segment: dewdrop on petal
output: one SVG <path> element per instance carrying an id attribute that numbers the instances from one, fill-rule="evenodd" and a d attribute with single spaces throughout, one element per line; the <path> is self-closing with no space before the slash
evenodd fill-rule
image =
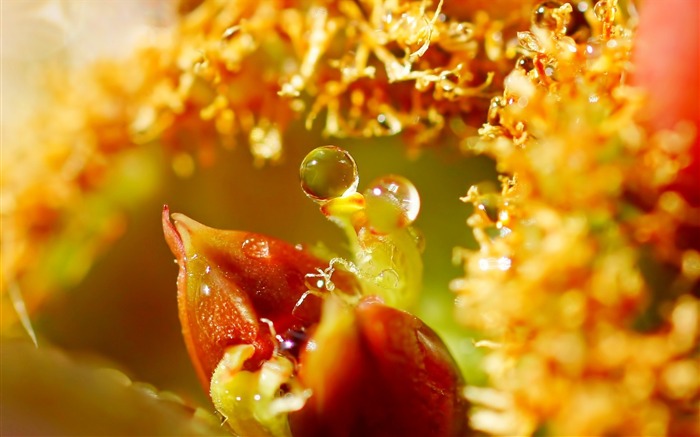
<path id="1" fill-rule="evenodd" d="M 561 2 L 553 1 L 544 1 L 535 7 L 533 11 L 531 20 L 533 26 L 549 30 L 558 34 L 565 34 L 571 18 L 572 6 L 569 4 L 564 3 L 564 7 Z"/>
<path id="2" fill-rule="evenodd" d="M 418 191 L 410 181 L 404 177 L 396 175 L 387 175 L 373 180 L 364 193 L 366 205 L 366 214 L 372 229 L 379 232 L 388 233 L 408 226 L 414 222 L 420 210 L 420 200 Z"/>
<path id="3" fill-rule="evenodd" d="M 358 170 L 355 161 L 347 151 L 335 146 L 321 146 L 308 153 L 300 167 L 300 177 L 302 189 L 308 197 L 317 202 L 322 203 L 335 198 L 348 196 L 355 193 L 359 182 Z"/>

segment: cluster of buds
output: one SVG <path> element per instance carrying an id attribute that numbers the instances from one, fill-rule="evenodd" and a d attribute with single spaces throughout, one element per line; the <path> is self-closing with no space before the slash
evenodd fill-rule
<path id="1" fill-rule="evenodd" d="M 494 98 L 479 140 L 469 139 L 467 146 L 494 157 L 502 175 L 502 189 L 487 193 L 473 186 L 463 200 L 475 207 L 469 221 L 480 247 L 478 251 L 458 250 L 458 257 L 464 260 L 465 277 L 451 283 L 458 296 L 457 317 L 463 322 L 490 334 L 485 368 L 490 375 L 493 391 L 473 391 L 467 394 L 480 406 L 472 412 L 473 426 L 491 432 L 513 434 L 696 434 L 700 383 L 697 348 L 700 333 L 700 302 L 697 298 L 699 272 L 697 248 L 677 236 L 697 229 L 700 210 L 681 193 L 669 188 L 689 159 L 693 130 L 682 124 L 673 131 L 650 132 L 639 121 L 641 93 L 629 85 L 634 11 L 607 0 L 596 4 L 544 2 L 533 11 L 531 30 L 518 34 L 522 56 L 505 80 L 504 95 Z"/>

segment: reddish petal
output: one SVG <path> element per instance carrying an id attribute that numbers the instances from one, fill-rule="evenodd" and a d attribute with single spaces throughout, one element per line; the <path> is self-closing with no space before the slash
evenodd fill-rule
<path id="1" fill-rule="evenodd" d="M 327 266 L 327 262 L 317 258 L 285 242 L 265 236 L 245 232 L 216 230 L 205 226 L 180 214 L 173 214 L 173 223 L 169 220 L 167 206 L 163 212 L 163 223 L 166 240 L 177 259 L 180 270 L 178 278 L 178 304 L 183 333 L 192 360 L 203 384 L 208 388 L 211 374 L 222 357 L 226 347 L 238 344 L 252 344 L 257 351 L 246 364 L 246 368 L 255 369 L 274 352 L 275 340 L 265 319 L 271 321 L 277 333 L 283 333 L 290 329 L 302 329 L 317 322 L 320 316 L 320 298 L 310 295 L 295 309 L 306 289 L 304 281 L 306 274 Z"/>
<path id="2" fill-rule="evenodd" d="M 639 29 L 636 36 L 634 59 L 635 67 L 634 83 L 646 89 L 650 97 L 645 114 L 649 126 L 655 130 L 673 128 L 682 120 L 692 123 L 696 130 L 696 139 L 692 149 L 693 163 L 681 173 L 673 188 L 682 192 L 686 198 L 694 204 L 700 206 L 700 94 L 700 3 L 696 0 L 645 1 L 641 6 Z"/>
<path id="3" fill-rule="evenodd" d="M 386 306 L 379 302 L 366 300 L 354 310 L 345 309 L 328 322 L 326 309 L 317 334 L 301 357 L 300 380 L 314 392 L 304 409 L 289 416 L 293 434 L 307 436 L 458 436 L 467 434 L 466 403 L 460 393 L 463 382 L 457 367 L 444 344 L 429 327 L 408 313 Z"/>

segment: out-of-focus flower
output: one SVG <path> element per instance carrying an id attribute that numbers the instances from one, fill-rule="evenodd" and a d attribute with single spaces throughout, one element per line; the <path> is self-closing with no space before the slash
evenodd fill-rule
<path id="1" fill-rule="evenodd" d="M 668 189 L 687 164 L 697 127 L 697 108 L 671 130 L 650 130 L 639 122 L 644 95 L 628 84 L 636 12 L 629 4 L 601 0 L 595 5 L 546 2 L 534 10 L 531 29 L 518 34 L 524 57 L 507 77 L 503 96 L 494 99 L 480 138 L 469 146 L 494 156 L 503 175 L 501 191 L 486 193 L 473 186 L 464 200 L 475 206 L 470 222 L 481 249 L 456 252 L 465 265 L 465 278 L 453 281 L 453 289 L 459 294 L 457 316 L 464 322 L 491 333 L 491 351 L 485 361 L 495 392 L 473 393 L 487 408 L 471 414 L 476 427 L 489 431 L 511 434 L 697 434 L 700 385 L 697 344 L 700 333 L 700 302 L 697 298 L 697 246 L 678 240 L 684 229 L 697 229 L 700 211 L 679 193 Z M 574 7 L 585 9 L 592 39 L 578 40 L 567 35 Z"/>
<path id="2" fill-rule="evenodd" d="M 465 129 L 466 123 L 475 124 L 491 93 L 487 85 L 501 80 L 508 66 L 505 56 L 518 21 L 491 20 L 486 12 L 477 13 L 475 23 L 449 18 L 441 12 L 441 5 L 421 0 L 394 5 L 379 2 L 363 4 L 345 0 L 327 5 L 289 5 L 275 0 L 231 2 L 211 0 L 182 6 L 180 17 L 172 27 L 150 29 L 143 43 L 129 58 L 96 62 L 83 69 L 57 71 L 45 90 L 47 104 L 7 140 L 14 143 L 3 162 L 3 187 L 5 226 L 3 238 L 4 284 L 18 284 L 31 311 L 56 284 L 75 282 L 84 274 L 99 251 L 122 232 L 123 220 L 117 212 L 147 194 L 159 176 L 146 158 L 140 159 L 140 145 L 161 144 L 168 154 L 174 172 L 183 178 L 191 175 L 197 165 L 210 166 L 216 157 L 218 147 L 229 148 L 240 142 L 247 143 L 257 164 L 279 160 L 283 154 L 282 135 L 293 120 L 302 121 L 311 129 L 320 116 L 324 136 L 377 137 L 401 133 L 409 149 L 437 143 L 445 131 Z M 115 186 L 134 175 L 133 165 L 142 165 L 126 197 Z M 12 311 L 4 312 L 5 325 L 15 319 Z M 65 269 L 55 265 L 65 258 L 73 260 Z"/>

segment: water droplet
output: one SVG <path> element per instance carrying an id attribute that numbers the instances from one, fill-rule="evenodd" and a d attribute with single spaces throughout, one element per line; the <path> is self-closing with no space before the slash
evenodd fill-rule
<path id="1" fill-rule="evenodd" d="M 309 290 L 318 290 L 322 291 L 326 289 L 326 282 L 324 276 L 321 274 L 313 274 L 309 273 L 311 274 L 306 274 L 304 279 L 305 285 Z"/>
<path id="2" fill-rule="evenodd" d="M 476 206 L 479 210 L 483 212 L 490 221 L 494 222 L 494 223 L 498 221 L 499 212 L 501 207 L 501 200 L 499 195 L 495 193 L 490 193 L 481 196 Z"/>
<path id="3" fill-rule="evenodd" d="M 544 72 L 546 76 L 554 80 L 558 79 L 557 78 L 556 73 L 556 67 L 553 62 L 549 64 L 547 64 L 544 68 Z"/>
<path id="4" fill-rule="evenodd" d="M 389 289 L 395 289 L 400 286 L 400 278 L 398 273 L 393 269 L 386 269 L 381 271 L 375 279 L 375 283 L 381 287 Z"/>
<path id="5" fill-rule="evenodd" d="M 587 59 L 593 59 L 598 58 L 601 56 L 603 48 L 603 43 L 599 40 L 601 39 L 593 38 L 588 40 L 585 50 L 585 52 Z"/>
<path id="6" fill-rule="evenodd" d="M 249 257 L 254 258 L 268 258 L 270 255 L 268 242 L 264 240 L 257 237 L 250 237 L 245 240 L 242 245 L 241 248 L 244 254 Z"/>
<path id="7" fill-rule="evenodd" d="M 531 22 L 533 26 L 554 31 L 559 27 L 558 21 L 562 18 L 556 14 L 561 6 L 561 3 L 554 1 L 545 1 L 536 6 L 532 14 Z"/>
<path id="8" fill-rule="evenodd" d="M 359 180 L 356 163 L 348 152 L 336 146 L 324 146 L 312 150 L 303 160 L 300 169 L 301 186 L 305 194 L 314 201 L 323 202 L 334 198 L 347 196 L 355 193 Z"/>
<path id="9" fill-rule="evenodd" d="M 474 29 L 472 23 L 460 22 L 450 22 L 447 32 L 447 37 L 453 45 L 459 45 L 464 44 L 469 41 L 472 37 L 474 33 Z"/>
<path id="10" fill-rule="evenodd" d="M 201 289 L 201 291 L 202 295 L 206 296 L 210 296 L 211 292 L 211 289 L 209 285 L 207 284 L 202 284 Z"/>
<path id="11" fill-rule="evenodd" d="M 524 71 L 528 72 L 535 68 L 534 67 L 534 62 L 532 58 L 528 56 L 521 56 L 516 62 L 516 63 L 515 67 Z"/>
<path id="12" fill-rule="evenodd" d="M 476 43 L 473 39 L 474 31 L 474 27 L 471 23 L 450 21 L 446 27 L 444 34 L 444 37 L 441 30 L 441 37 L 439 43 L 441 47 L 450 52 L 459 51 L 466 51 L 474 47 Z"/>
<path id="13" fill-rule="evenodd" d="M 279 336 L 280 340 L 279 348 L 280 352 L 287 353 L 296 358 L 297 358 L 302 346 L 309 338 L 308 334 L 302 329 L 288 329 L 284 335 Z"/>
<path id="14" fill-rule="evenodd" d="M 373 180 L 365 191 L 366 210 L 368 219 L 373 229 L 380 232 L 391 232 L 399 228 L 406 227 L 415 221 L 420 209 L 420 200 L 418 192 L 414 185 L 406 178 L 396 175 L 388 175 Z"/>
<path id="15" fill-rule="evenodd" d="M 595 4 L 594 9 L 594 13 L 596 17 L 599 20 L 603 22 L 610 22 L 614 21 L 617 8 L 615 5 L 616 2 L 607 0 L 600 0 Z"/>
<path id="16" fill-rule="evenodd" d="M 533 33 L 528 31 L 522 32 L 517 32 L 517 38 L 520 46 L 527 50 L 539 53 L 543 52 L 543 48 L 538 39 Z"/>

